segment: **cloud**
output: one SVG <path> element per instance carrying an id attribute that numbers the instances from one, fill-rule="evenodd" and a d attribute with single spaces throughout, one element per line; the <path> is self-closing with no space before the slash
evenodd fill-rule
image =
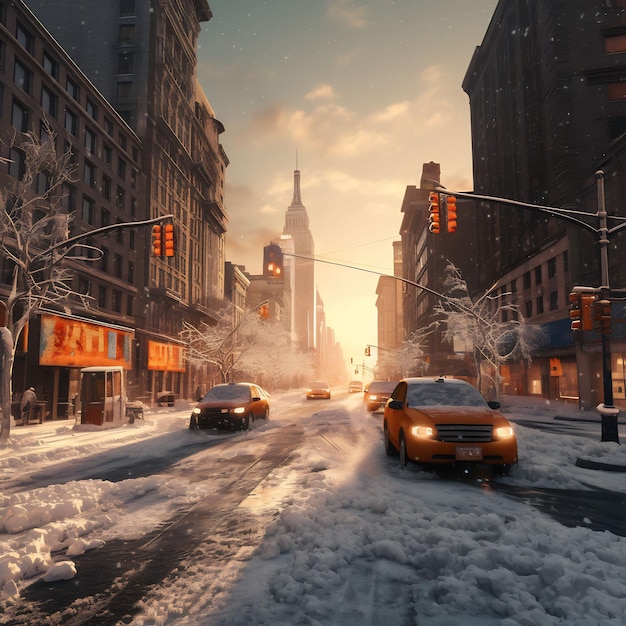
<path id="1" fill-rule="evenodd" d="M 327 11 L 327 15 L 330 20 L 342 23 L 349 28 L 364 28 L 368 23 L 367 16 L 365 7 L 361 6 L 357 6 L 353 0 L 329 0 Z"/>
<path id="2" fill-rule="evenodd" d="M 335 97 L 334 89 L 331 85 L 324 83 L 319 83 L 315 88 L 305 95 L 305 100 L 321 100 L 334 99 Z"/>

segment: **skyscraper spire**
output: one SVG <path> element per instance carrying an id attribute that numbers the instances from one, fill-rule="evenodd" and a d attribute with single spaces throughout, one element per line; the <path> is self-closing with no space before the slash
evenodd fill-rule
<path id="1" fill-rule="evenodd" d="M 291 206 L 303 206 L 302 204 L 300 188 L 300 172 L 298 168 L 298 154 L 296 150 L 296 168 L 294 171 L 294 191 Z"/>

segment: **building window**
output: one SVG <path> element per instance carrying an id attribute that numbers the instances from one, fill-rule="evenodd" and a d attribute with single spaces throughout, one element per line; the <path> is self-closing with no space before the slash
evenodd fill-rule
<path id="1" fill-rule="evenodd" d="M 12 126 L 17 130 L 21 132 L 28 132 L 30 123 L 30 110 L 16 100 L 14 99 L 12 109 Z"/>
<path id="2" fill-rule="evenodd" d="M 109 257 L 108 249 L 105 247 L 101 247 L 102 256 L 100 260 L 100 268 L 102 271 L 107 272 L 108 270 L 108 255 Z"/>
<path id="3" fill-rule="evenodd" d="M 98 110 L 97 105 L 94 104 L 93 101 L 88 98 L 86 101 L 86 104 L 85 109 L 88 114 L 92 119 L 97 120 Z"/>
<path id="4" fill-rule="evenodd" d="M 532 300 L 531 302 L 530 300 L 525 302 L 525 317 L 527 318 L 531 318 L 532 316 Z"/>
<path id="5" fill-rule="evenodd" d="M 16 59 L 14 66 L 14 84 L 19 87 L 24 91 L 29 94 L 31 94 L 32 82 L 32 72 L 22 63 Z"/>
<path id="6" fill-rule="evenodd" d="M 16 38 L 21 45 L 29 52 L 32 53 L 33 51 L 34 38 L 31 32 L 22 24 L 18 21 L 16 28 Z"/>
<path id="7" fill-rule="evenodd" d="M 123 260 L 121 254 L 114 254 L 113 268 L 114 274 L 117 278 L 122 279 L 123 269 Z"/>
<path id="8" fill-rule="evenodd" d="M 564 272 L 568 272 L 569 270 L 569 255 L 567 250 L 566 249 L 563 253 L 562 257 L 563 261 L 563 268 Z"/>
<path id="9" fill-rule="evenodd" d="M 38 172 L 36 184 L 37 192 L 39 196 L 44 196 L 50 189 L 50 175 L 46 172 Z"/>
<path id="10" fill-rule="evenodd" d="M 124 239 L 124 230 L 123 228 L 120 228 L 116 229 L 116 238 L 117 242 L 123 245 Z M 123 223 L 118 218 L 117 223 L 119 224 Z"/>
<path id="11" fill-rule="evenodd" d="M 514 278 L 511 282 L 511 289 L 510 289 L 512 294 L 516 294 L 517 292 L 517 280 L 515 279 Z"/>
<path id="12" fill-rule="evenodd" d="M 127 138 L 125 134 L 121 132 L 119 134 L 119 144 L 122 149 L 122 150 L 127 151 Z"/>
<path id="13" fill-rule="evenodd" d="M 116 207 L 122 210 L 125 210 L 125 192 L 124 188 L 118 185 L 117 187 L 116 198 Z"/>
<path id="14" fill-rule="evenodd" d="M 106 176 L 103 176 L 102 181 L 102 193 L 103 197 L 107 200 L 111 200 L 111 195 L 112 183 L 111 179 Z"/>
<path id="15" fill-rule="evenodd" d="M 527 290 L 531 288 L 531 277 L 530 272 L 525 272 L 523 275 L 523 286 L 524 290 Z"/>
<path id="16" fill-rule="evenodd" d="M 13 177 L 19 180 L 23 178 L 25 171 L 25 156 L 23 152 L 15 148 L 11 148 L 9 152 L 9 174 Z"/>
<path id="17" fill-rule="evenodd" d="M 548 260 L 547 265 L 548 274 L 548 278 L 551 279 L 555 277 L 557 272 L 557 262 L 556 257 L 553 257 Z"/>
<path id="18" fill-rule="evenodd" d="M 101 308 L 106 308 L 106 287 L 101 285 L 98 290 L 98 306 Z"/>
<path id="19" fill-rule="evenodd" d="M 86 223 L 93 225 L 94 223 L 94 202 L 89 198 L 83 195 L 82 212 L 82 220 Z"/>
<path id="20" fill-rule="evenodd" d="M 126 313 L 129 317 L 133 315 L 133 298 L 129 293 L 127 296 L 127 307 Z"/>
<path id="21" fill-rule="evenodd" d="M 87 279 L 83 277 L 79 277 L 78 282 L 78 290 L 77 288 L 78 293 L 85 295 L 89 295 L 91 291 L 91 282 Z"/>
<path id="22" fill-rule="evenodd" d="M 51 90 L 44 86 L 42 86 L 41 93 L 41 106 L 44 112 L 48 114 L 51 117 L 56 119 L 57 115 L 57 97 Z"/>
<path id="23" fill-rule="evenodd" d="M 128 283 L 133 284 L 134 282 L 134 278 L 135 268 L 134 263 L 129 261 L 128 265 L 127 280 Z"/>
<path id="24" fill-rule="evenodd" d="M 66 108 L 65 115 L 65 129 L 74 136 L 78 138 L 79 121 L 77 115 L 70 110 Z"/>
<path id="25" fill-rule="evenodd" d="M 135 234 L 134 230 L 130 230 L 129 233 L 129 247 L 131 250 L 135 250 L 136 243 L 135 242 Z"/>
<path id="26" fill-rule="evenodd" d="M 123 51 L 118 54 L 118 75 L 129 75 L 134 74 L 134 53 L 127 51 Z"/>
<path id="27" fill-rule="evenodd" d="M 88 185 L 93 188 L 95 187 L 96 183 L 96 170 L 95 165 L 88 161 L 85 161 L 84 168 L 84 177 L 83 181 Z"/>
<path id="28" fill-rule="evenodd" d="M 112 121 L 109 118 L 105 117 L 104 120 L 104 127 L 108 135 L 112 137 L 113 135 L 114 129 Z"/>
<path id="29" fill-rule="evenodd" d="M 76 191 L 74 187 L 68 184 L 63 184 L 63 193 L 61 201 L 63 207 L 66 211 L 70 213 L 75 211 L 76 207 Z"/>
<path id="30" fill-rule="evenodd" d="M 103 153 L 104 161 L 107 165 L 111 166 L 112 162 L 112 150 L 110 146 L 106 144 L 103 147 Z"/>
<path id="31" fill-rule="evenodd" d="M 45 71 L 52 77 L 56 80 L 58 79 L 59 69 L 59 65 L 55 59 L 53 59 L 51 55 L 44 51 L 43 58 L 43 66 Z"/>
<path id="32" fill-rule="evenodd" d="M 119 26 L 119 41 L 122 43 L 132 43 L 135 38 L 135 24 L 124 24 Z"/>
<path id="33" fill-rule="evenodd" d="M 114 312 L 121 313 L 122 299 L 122 293 L 118 290 L 113 290 L 112 295 L 112 307 Z"/>
<path id="34" fill-rule="evenodd" d="M 542 314 L 544 311 L 543 296 L 538 296 L 536 299 L 536 309 L 537 315 Z"/>
<path id="35" fill-rule="evenodd" d="M 78 86 L 69 76 L 66 80 L 66 90 L 69 96 L 78 101 L 80 96 L 80 91 Z"/>
<path id="36" fill-rule="evenodd" d="M 117 85 L 117 98 L 118 102 L 127 103 L 132 96 L 133 83 L 126 81 L 124 82 L 119 82 Z"/>
<path id="37" fill-rule="evenodd" d="M 118 176 L 123 180 L 125 180 L 126 174 L 126 162 L 122 158 L 118 158 Z"/>
<path id="38" fill-rule="evenodd" d="M 91 129 L 87 128 L 85 130 L 85 148 L 94 155 L 96 152 L 96 135 Z"/>
<path id="39" fill-rule="evenodd" d="M 105 208 L 101 208 L 101 226 L 104 227 L 109 226 L 111 222 L 111 218 L 110 217 L 111 215 L 109 210 Z"/>
<path id="40" fill-rule="evenodd" d="M 535 284 L 539 286 L 542 282 L 542 269 L 541 265 L 540 265 L 535 268 Z"/>
<path id="41" fill-rule="evenodd" d="M 125 17 L 132 16 L 136 15 L 135 0 L 120 0 L 120 16 Z"/>
<path id="42" fill-rule="evenodd" d="M 136 217 L 136 213 L 137 199 L 133 196 L 131 196 L 130 201 L 130 213 L 132 218 Z"/>
<path id="43" fill-rule="evenodd" d="M 556 310 L 559 308 L 558 299 L 558 291 L 551 291 L 550 294 L 550 310 Z"/>

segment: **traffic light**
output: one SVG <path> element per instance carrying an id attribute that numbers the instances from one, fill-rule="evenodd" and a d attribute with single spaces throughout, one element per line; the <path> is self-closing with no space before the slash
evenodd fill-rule
<path id="1" fill-rule="evenodd" d="M 447 196 L 447 209 L 446 213 L 447 227 L 447 233 L 454 233 L 457 228 L 457 213 L 456 196 Z"/>
<path id="2" fill-rule="evenodd" d="M 435 234 L 438 234 L 440 231 L 440 211 L 439 194 L 435 192 L 429 192 L 429 230 Z"/>
<path id="3" fill-rule="evenodd" d="M 582 325 L 582 330 L 586 331 L 590 331 L 594 329 L 594 322 L 593 317 L 594 303 L 597 297 L 593 294 L 588 294 L 582 293 L 580 296 L 580 308 L 581 314 L 580 314 Z"/>
<path id="4" fill-rule="evenodd" d="M 174 225 L 170 223 L 166 223 L 163 229 L 164 231 L 164 248 L 166 257 L 173 257 L 175 253 L 174 229 Z"/>
<path id="5" fill-rule="evenodd" d="M 152 228 L 152 235 L 153 255 L 159 257 L 163 257 L 163 233 L 161 225 L 154 225 Z"/>
<path id="6" fill-rule="evenodd" d="M 612 333 L 611 322 L 611 302 L 608 300 L 599 300 L 594 305 L 594 317 L 595 329 L 601 334 L 608 335 Z"/>
<path id="7" fill-rule="evenodd" d="M 572 291 L 569 295 L 570 308 L 571 330 L 577 332 L 582 330 L 581 316 L 580 303 L 580 294 Z"/>
<path id="8" fill-rule="evenodd" d="M 365 349 L 365 356 L 368 356 L 368 358 L 371 354 L 370 346 L 366 346 Z"/>
<path id="9" fill-rule="evenodd" d="M 266 304 L 262 304 L 259 308 L 259 317 L 264 320 L 268 319 L 269 317 L 269 303 L 264 303 Z"/>
<path id="10" fill-rule="evenodd" d="M 263 275 L 267 278 L 282 278 L 284 268 L 283 261 L 283 254 L 281 248 L 276 244 L 271 244 L 268 246 L 264 247 L 264 266 Z"/>

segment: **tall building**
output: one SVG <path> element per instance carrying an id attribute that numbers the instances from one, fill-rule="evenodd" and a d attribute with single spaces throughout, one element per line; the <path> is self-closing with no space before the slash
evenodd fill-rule
<path id="1" fill-rule="evenodd" d="M 294 189 L 292 201 L 286 212 L 283 236 L 289 236 L 293 247 L 293 263 L 287 264 L 286 268 L 291 272 L 290 281 L 292 288 L 293 299 L 292 312 L 292 333 L 295 343 L 301 351 L 308 352 L 316 348 L 315 330 L 316 326 L 315 317 L 316 303 L 314 277 L 314 243 L 309 226 L 309 219 L 306 208 L 302 203 L 300 185 L 300 172 L 297 168 L 294 172 Z"/>
<path id="2" fill-rule="evenodd" d="M 142 219 L 147 181 L 142 174 L 144 153 L 142 141 L 23 2 L 0 3 L 0 156 L 4 165 L 0 169 L 0 186 L 10 194 L 18 191 L 25 172 L 23 143 L 29 132 L 42 140 L 54 136 L 57 154 L 71 153 L 72 175 L 59 194 L 63 209 L 74 216 L 70 224 L 70 236 L 77 237 L 100 228 Z M 143 264 L 150 234 L 140 228 L 120 228 L 84 239 L 80 243 L 101 251 L 85 262 L 79 258 L 92 256 L 85 247 L 76 250 L 67 263 L 71 276 L 68 287 L 83 298 L 67 296 L 60 307 L 49 305 L 47 311 L 30 320 L 27 333 L 22 334 L 13 370 L 13 391 L 17 396 L 31 385 L 36 385 L 38 397 L 46 402 L 46 418 L 66 418 L 72 398 L 77 394 L 80 368 L 86 366 L 117 365 L 130 368 L 135 348 L 134 332 L 143 317 Z M 14 261 L 3 257 L 0 261 L 0 322 L 4 323 L 4 303 L 11 293 Z M 41 197 L 48 189 L 47 177 L 42 171 L 38 177 L 36 193 Z"/>
<path id="3" fill-rule="evenodd" d="M 626 129 L 626 6 L 625 0 L 589 1 L 585 0 L 500 0 L 481 45 L 476 49 L 462 84 L 470 100 L 475 192 L 539 205 L 567 208 L 595 226 L 593 216 L 599 209 L 593 174 L 601 167 L 606 169 L 606 183 L 616 190 L 625 173 L 618 145 Z M 600 286 L 598 237 L 583 228 L 533 210 L 483 203 L 479 210 L 478 249 L 482 257 L 482 289 L 497 282 L 499 296 L 517 304 L 528 322 L 543 326 L 546 341 L 529 366 L 520 363 L 506 372 L 507 391 L 579 400 L 585 409 L 602 402 L 602 376 L 600 338 L 596 333 L 583 333 L 575 339 L 569 329 L 568 295 L 573 286 Z M 616 401 L 625 402 L 625 347 L 616 323 L 613 339 L 613 383 Z M 620 234 L 611 234 L 610 273 L 612 287 L 626 288 L 626 251 Z M 610 227 L 625 215 L 619 194 L 607 195 Z M 581 212 L 593 215 L 586 219 Z"/>
<path id="4" fill-rule="evenodd" d="M 175 228 L 176 254 L 171 257 L 142 256 L 145 280 L 138 293 L 142 301 L 136 327 L 137 353 L 134 375 L 142 394 L 154 397 L 157 392 L 167 389 L 185 397 L 196 387 L 198 373 L 188 370 L 182 358 L 182 345 L 178 338 L 183 318 L 195 324 L 211 323 L 215 309 L 221 307 L 224 295 L 224 240 L 227 218 L 224 202 L 224 180 L 228 159 L 218 138 L 224 130 L 197 81 L 196 46 L 202 23 L 211 20 L 212 14 L 207 0 L 122 0 L 104 3 L 98 0 L 29 0 L 28 5 L 143 142 L 142 171 L 146 181 L 146 192 L 137 202 L 137 219 L 147 219 L 172 214 Z"/>

